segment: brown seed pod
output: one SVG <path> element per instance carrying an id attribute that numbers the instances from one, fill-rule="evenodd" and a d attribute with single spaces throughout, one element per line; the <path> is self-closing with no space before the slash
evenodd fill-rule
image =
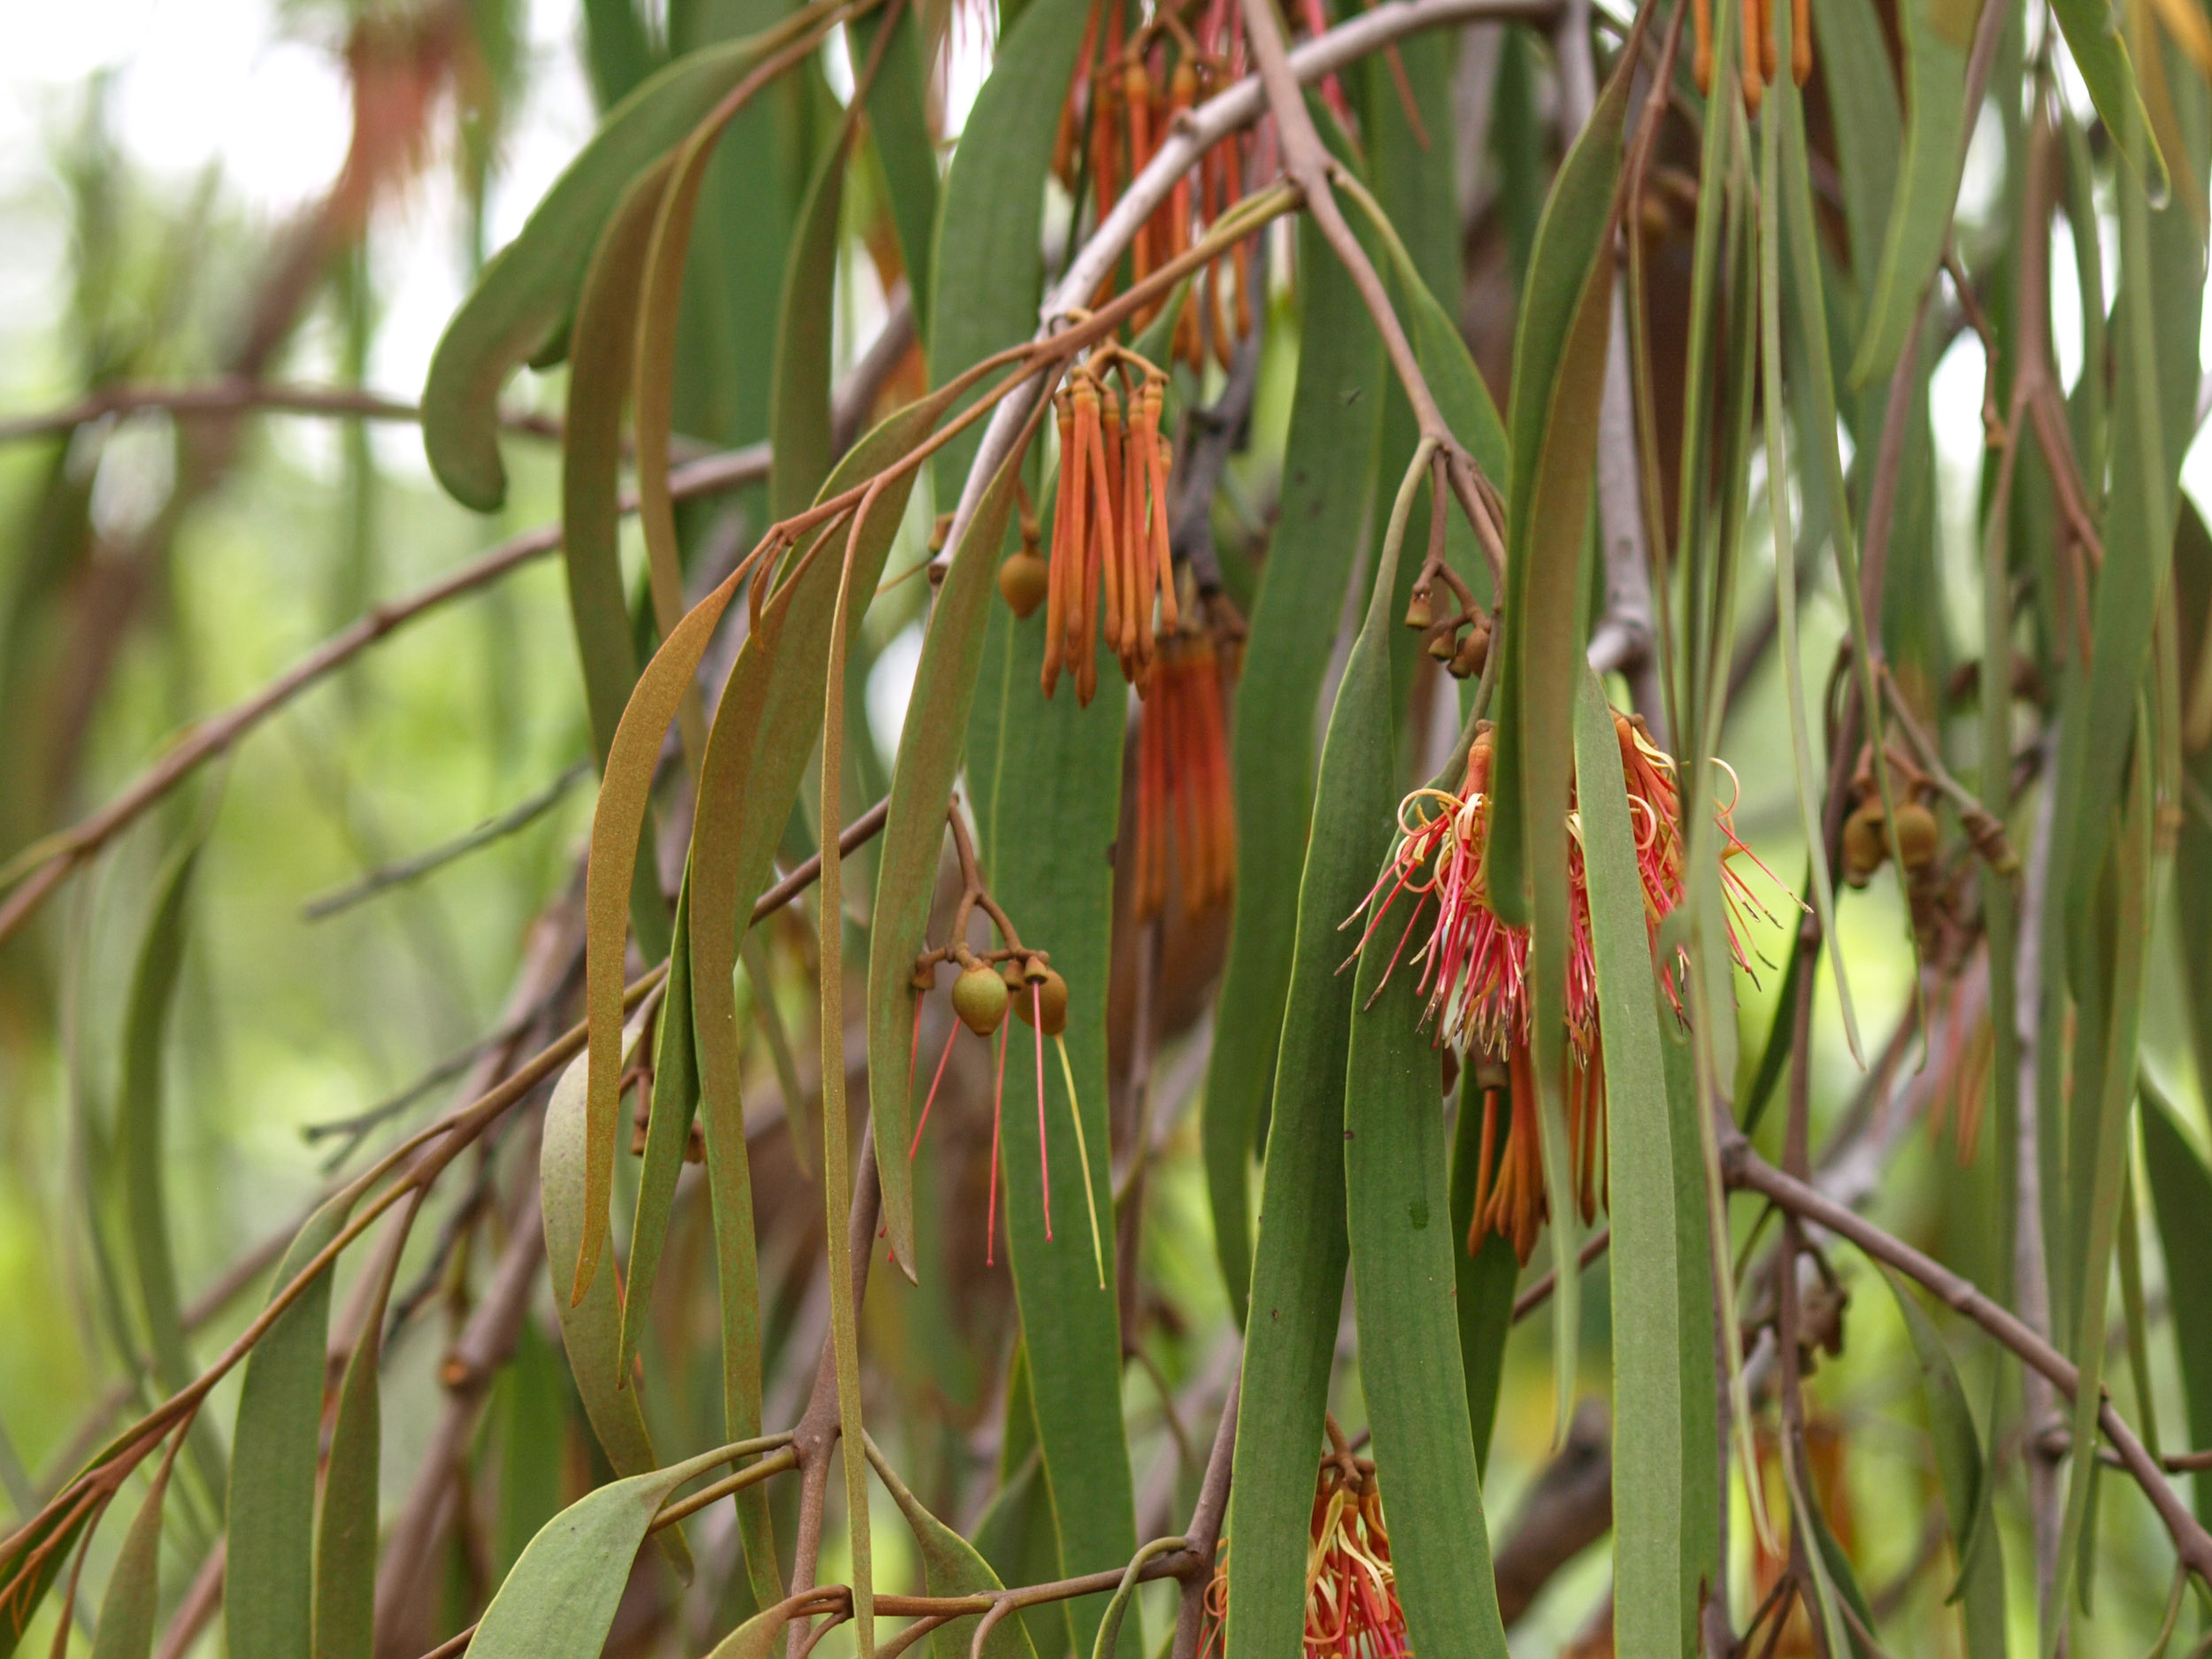
<path id="1" fill-rule="evenodd" d="M 1883 813 L 1878 800 L 1870 800 L 1853 812 L 1845 824 L 1842 833 L 1842 859 L 1845 881 L 1853 887 L 1864 887 L 1886 858 L 1887 848 Z"/>
<path id="2" fill-rule="evenodd" d="M 1065 1029 L 1067 1019 L 1068 991 L 1064 979 L 1055 971 L 1046 968 L 1036 984 L 1036 995 L 1033 1003 L 1026 981 L 1014 1000 L 1015 1011 L 1024 1023 L 1036 1025 L 1041 1012 L 1042 1033 L 1048 1036 L 1056 1036 Z"/>
<path id="3" fill-rule="evenodd" d="M 963 1022 L 979 1035 L 988 1036 L 996 1030 L 1003 1019 L 1010 999 L 1010 991 L 1003 979 L 987 965 L 979 963 L 965 969 L 956 980 L 952 994 L 953 1008 Z"/>
<path id="4" fill-rule="evenodd" d="M 1433 618 L 1430 595 L 1425 590 L 1416 588 L 1411 595 L 1404 620 L 1406 627 L 1417 631 L 1424 631 L 1432 626 Z"/>
<path id="5" fill-rule="evenodd" d="M 1050 574 L 1045 559 L 1026 549 L 1017 552 L 1002 563 L 997 580 L 1002 595 L 1018 618 L 1026 619 L 1047 597 Z"/>
<path id="6" fill-rule="evenodd" d="M 1440 663 L 1448 663 L 1454 656 L 1456 647 L 1455 633 L 1449 626 L 1437 630 L 1428 640 L 1426 648 L 1429 657 Z"/>
<path id="7" fill-rule="evenodd" d="M 1916 872 L 1927 867 L 1936 856 L 1939 837 L 1936 818 L 1925 805 L 1909 799 L 1898 806 L 1894 825 L 1899 852 L 1906 870 Z"/>
<path id="8" fill-rule="evenodd" d="M 1448 667 L 1451 673 L 1463 680 L 1480 674 L 1484 669 L 1491 638 L 1489 627 L 1479 623 L 1469 630 L 1462 639 Z"/>

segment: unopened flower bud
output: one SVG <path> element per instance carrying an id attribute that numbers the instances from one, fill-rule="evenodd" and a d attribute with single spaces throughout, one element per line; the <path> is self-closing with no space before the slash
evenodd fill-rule
<path id="1" fill-rule="evenodd" d="M 1842 859 L 1845 881 L 1853 887 L 1864 887 L 1886 858 L 1887 849 L 1883 814 L 1878 799 L 1863 803 L 1847 819 L 1842 834 Z"/>
<path id="2" fill-rule="evenodd" d="M 1417 588 L 1411 594 L 1404 621 L 1406 627 L 1417 631 L 1427 630 L 1432 624 L 1433 618 L 1429 592 Z"/>
<path id="3" fill-rule="evenodd" d="M 1462 639 L 1448 667 L 1451 673 L 1463 680 L 1483 672 L 1490 641 L 1490 629 L 1479 623 L 1469 630 Z"/>
<path id="4" fill-rule="evenodd" d="M 1033 552 L 1024 549 L 1016 553 L 1002 563 L 997 580 L 1002 596 L 1018 618 L 1025 618 L 1033 613 L 1047 596 L 1049 579 L 1048 563 Z"/>
<path id="5" fill-rule="evenodd" d="M 963 1022 L 978 1035 L 988 1036 L 997 1029 L 1003 1018 L 1010 998 L 1006 982 L 988 966 L 979 963 L 965 969 L 956 980 L 952 994 L 953 1008 Z"/>
<path id="6" fill-rule="evenodd" d="M 1932 812 L 1919 802 L 1907 801 L 1898 806 L 1894 826 L 1900 856 L 1906 870 L 1915 872 L 1924 869 L 1935 858 L 1939 842 L 1939 829 Z"/>
<path id="7" fill-rule="evenodd" d="M 1026 982 L 1023 992 L 1015 1000 L 1016 1011 L 1024 1023 L 1040 1025 L 1045 1036 L 1056 1036 L 1064 1030 L 1067 1020 L 1068 991 L 1064 979 L 1055 971 L 1045 968 L 1041 979 Z"/>

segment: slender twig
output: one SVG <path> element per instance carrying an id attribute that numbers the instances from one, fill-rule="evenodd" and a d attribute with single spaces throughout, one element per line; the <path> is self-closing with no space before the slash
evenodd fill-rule
<path id="1" fill-rule="evenodd" d="M 1971 1319 L 2071 1400 L 2078 1386 L 2078 1369 L 2011 1311 L 1991 1299 L 1969 1281 L 1804 1182 L 1769 1165 L 1741 1136 L 1732 1136 L 1723 1148 L 1724 1169 L 1731 1187 L 1757 1193 L 1800 1221 L 1815 1225 L 1846 1240 L 1878 1262 L 1914 1279 L 1955 1311 Z M 2101 1404 L 2098 1421 L 2127 1471 L 2139 1484 L 2171 1537 L 2180 1562 L 2208 1584 L 2212 1584 L 2212 1536 L 2182 1502 L 2133 1432 L 2108 1401 Z"/>
<path id="2" fill-rule="evenodd" d="M 1269 111 L 1275 121 L 1286 176 L 1301 192 L 1316 227 L 1347 272 L 1383 340 L 1386 356 L 1410 405 L 1421 436 L 1446 457 L 1453 489 L 1483 546 L 1497 595 L 1505 592 L 1505 549 L 1501 527 L 1482 495 L 1472 457 L 1460 445 L 1441 414 L 1383 281 L 1337 202 L 1332 185 L 1334 165 L 1314 126 L 1286 50 L 1274 0 L 1242 0 L 1242 13 Z"/>
<path id="3" fill-rule="evenodd" d="M 250 411 L 319 416 L 410 424 L 420 421 L 418 405 L 357 388 L 298 384 L 280 384 L 234 376 L 191 385 L 165 386 L 127 383 L 107 387 L 61 409 L 0 419 L 0 444 L 63 434 L 92 421 L 143 411 L 161 411 L 183 417 L 229 415 Z M 498 421 L 504 430 L 557 440 L 563 434 L 558 419 L 530 411 L 502 411 Z"/>

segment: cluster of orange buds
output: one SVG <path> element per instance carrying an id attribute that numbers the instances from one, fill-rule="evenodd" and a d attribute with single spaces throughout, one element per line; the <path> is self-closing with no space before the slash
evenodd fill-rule
<path id="1" fill-rule="evenodd" d="M 1120 0 L 1095 0 L 1060 120 L 1053 170 L 1071 196 L 1080 192 L 1087 176 L 1099 221 L 1110 212 L 1128 182 L 1148 165 L 1178 120 L 1204 97 L 1245 73 L 1245 46 L 1236 0 L 1208 0 L 1194 28 L 1175 11 L 1162 5 L 1137 29 L 1126 32 Z M 1139 282 L 1183 255 L 1203 227 L 1226 214 L 1241 195 L 1251 134 L 1242 133 L 1225 138 L 1208 150 L 1134 234 L 1130 250 L 1130 280 Z M 1233 342 L 1251 331 L 1252 245 L 1248 237 L 1207 266 L 1202 278 L 1185 296 L 1174 329 L 1173 355 L 1197 372 L 1210 351 L 1225 370 Z M 1134 322 L 1141 330 L 1158 313 L 1156 303 L 1140 312 Z M 1094 303 L 1110 297 L 1118 278 L 1109 275 Z"/>
<path id="2" fill-rule="evenodd" d="M 1773 0 L 1742 0 L 1741 89 L 1747 112 L 1755 118 L 1762 106 L 1766 88 L 1774 82 L 1779 65 Z M 1701 94 L 1710 96 L 1715 65 L 1712 35 L 1711 0 L 1693 0 L 1693 19 L 1695 35 L 1694 65 L 1696 83 Z M 1813 42 L 1809 0 L 1792 0 L 1791 73 L 1795 85 L 1804 86 L 1812 68 Z"/>
<path id="3" fill-rule="evenodd" d="M 1471 742 L 1460 789 L 1417 788 L 1400 804 L 1398 841 L 1361 910 L 1371 915 L 1358 948 L 1364 950 L 1401 893 L 1415 901 L 1390 959 L 1391 972 L 1425 918 L 1428 935 L 1414 956 L 1427 998 L 1424 1018 L 1474 1065 L 1484 1102 L 1471 1254 L 1489 1232 L 1507 1238 L 1525 1263 L 1548 1212 L 1538 1129 L 1538 1093 L 1530 1052 L 1532 1013 L 1526 980 L 1530 931 L 1502 921 L 1491 907 L 1487 863 L 1494 734 L 1485 722 Z M 1590 913 L 1578 811 L 1568 813 L 1571 945 L 1566 975 L 1567 1118 L 1578 1207 L 1587 1223 L 1605 1202 L 1605 1098 Z M 1686 852 L 1674 761 L 1654 745 L 1640 717 L 1613 717 L 1627 789 L 1649 941 L 1656 956 L 1660 925 L 1684 896 Z M 1723 843 L 1722 872 L 1734 960 L 1749 971 L 1744 911 L 1770 915 L 1732 864 L 1740 856 L 1758 863 L 1732 830 L 1733 800 L 1714 810 Z M 1679 1015 L 1679 956 L 1659 964 L 1660 981 Z M 1500 1139 L 1501 1094 L 1507 1121 Z"/>
<path id="4" fill-rule="evenodd" d="M 1164 401 L 1164 376 L 1156 368 L 1120 348 L 1108 345 L 1074 369 L 1055 398 L 1061 455 L 1047 594 L 1047 641 L 1041 683 L 1045 695 L 1053 695 L 1064 668 L 1074 675 L 1079 703 L 1087 705 L 1096 690 L 1096 645 L 1100 633 L 1141 695 L 1148 683 L 1156 649 L 1153 615 L 1156 596 L 1162 629 L 1173 632 L 1179 618 L 1169 534 L 1167 494 L 1172 446 L 1159 428 Z"/>
<path id="5" fill-rule="evenodd" d="M 1354 1455 L 1333 1417 L 1326 1421 L 1332 1448 L 1320 1463 L 1310 1519 L 1302 1651 L 1307 1659 L 1412 1659 L 1405 1617 L 1395 1587 L 1394 1568 L 1373 1460 Z M 1224 1645 L 1227 1597 L 1228 1555 L 1225 1547 L 1205 1596 L 1200 1659 L 1216 1659 Z"/>
<path id="6" fill-rule="evenodd" d="M 1226 900 L 1233 887 L 1235 866 L 1234 800 L 1227 740 L 1226 693 L 1240 671 L 1243 625 L 1226 599 L 1217 595 L 1208 603 L 1209 625 L 1178 630 L 1161 638 L 1150 688 L 1139 717 L 1134 885 L 1136 914 L 1148 918 L 1164 909 L 1169 887 L 1169 845 L 1173 844 L 1185 917 L 1194 917 Z"/>

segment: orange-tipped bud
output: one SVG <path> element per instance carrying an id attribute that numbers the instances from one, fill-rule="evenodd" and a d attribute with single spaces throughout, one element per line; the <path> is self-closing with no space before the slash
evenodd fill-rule
<path id="1" fill-rule="evenodd" d="M 997 579 L 1001 593 L 1018 618 L 1025 619 L 1045 601 L 1050 581 L 1049 571 L 1045 560 L 1031 551 L 1017 551 L 1002 564 Z"/>
<path id="2" fill-rule="evenodd" d="M 995 1032 L 1004 1018 L 1010 996 L 1003 978 L 979 962 L 964 970 L 955 981 L 951 998 L 956 1013 L 967 1027 L 979 1035 L 987 1036 Z"/>

